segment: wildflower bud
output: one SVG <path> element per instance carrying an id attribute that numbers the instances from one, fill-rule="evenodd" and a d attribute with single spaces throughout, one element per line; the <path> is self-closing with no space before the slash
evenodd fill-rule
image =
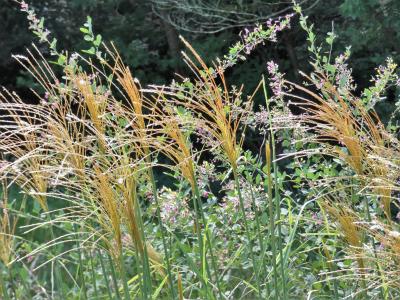
<path id="1" fill-rule="evenodd" d="M 21 11 L 28 11 L 29 7 L 29 5 L 24 1 L 22 1 L 20 5 L 21 9 Z"/>

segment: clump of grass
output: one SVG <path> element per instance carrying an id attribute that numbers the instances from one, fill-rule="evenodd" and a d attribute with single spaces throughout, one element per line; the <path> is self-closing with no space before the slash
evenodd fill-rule
<path id="1" fill-rule="evenodd" d="M 21 63 L 35 76 L 45 90 L 45 96 L 39 105 L 24 104 L 18 97 L 10 93 L 3 94 L 1 108 L 8 113 L 3 117 L 2 128 L 5 136 L 0 148 L 14 160 L 3 169 L 4 177 L 9 177 L 38 201 L 43 210 L 49 211 L 47 200 L 49 196 L 63 199 L 70 206 L 68 214 L 59 218 L 64 222 L 71 222 L 81 224 L 99 238 L 119 264 L 123 246 L 122 240 L 126 230 L 130 236 L 134 247 L 140 255 L 148 258 L 156 266 L 161 264 L 161 257 L 144 238 L 139 204 L 136 193 L 137 185 L 136 181 L 141 169 L 146 169 L 151 165 L 139 160 L 144 158 L 142 145 L 147 145 L 146 132 L 134 131 L 120 126 L 119 121 L 127 122 L 132 115 L 139 120 L 141 116 L 135 116 L 135 111 L 119 103 L 110 92 L 111 86 L 103 86 L 101 75 L 88 75 L 86 72 L 65 68 L 65 82 L 61 83 L 56 79 L 47 78 L 46 74 L 52 73 L 51 68 L 47 63 L 42 63 L 40 53 L 37 59 L 32 53 L 30 58 L 19 58 Z"/>
<path id="2" fill-rule="evenodd" d="M 44 211 L 48 210 L 46 193 L 48 185 L 47 173 L 44 167 L 47 157 L 45 150 L 41 148 L 38 143 L 38 136 L 42 130 L 41 126 L 36 124 L 35 119 L 45 116 L 45 110 L 37 110 L 38 116 L 32 116 L 29 109 L 30 105 L 25 105 L 17 95 L 4 89 L 0 96 L 2 98 L 1 109 L 8 111 L 8 114 L 2 116 L 2 121 L 4 125 L 2 127 L 0 147 L 2 152 L 6 155 L 10 155 L 14 157 L 14 161 L 5 165 L 2 169 L 4 174 L 10 174 L 4 178 L 10 177 L 12 183 L 15 182 L 28 194 L 32 195 Z"/>
<path id="3" fill-rule="evenodd" d="M 347 208 L 342 204 L 340 207 L 331 200 L 322 203 L 322 207 L 326 210 L 331 217 L 340 227 L 340 231 L 350 248 L 355 254 L 358 258 L 357 260 L 360 270 L 365 270 L 365 264 L 362 258 L 363 234 L 361 226 L 358 222 L 360 221 L 360 217 L 355 214 L 355 212 L 348 208 Z"/>
<path id="4" fill-rule="evenodd" d="M 251 109 L 253 97 L 261 86 L 261 81 L 254 93 L 248 97 L 244 103 L 242 99 L 242 89 L 231 91 L 225 79 L 224 68 L 216 63 L 213 68 L 208 67 L 200 56 L 187 41 L 181 38 L 186 47 L 190 51 L 190 55 L 183 53 L 184 60 L 193 72 L 196 78 L 193 82 L 187 81 L 180 85 L 176 85 L 168 87 L 158 87 L 154 92 L 159 94 L 170 105 L 177 107 L 175 112 L 173 108 L 169 113 L 178 113 L 180 108 L 190 115 L 191 123 L 190 130 L 199 135 L 206 141 L 206 147 L 214 153 L 220 153 L 222 161 L 227 161 L 235 180 L 235 186 L 239 199 L 244 229 L 247 237 L 249 254 L 252 258 L 252 263 L 257 284 L 257 293 L 261 296 L 261 283 L 257 266 L 257 261 L 253 249 L 253 240 L 250 227 L 246 215 L 239 177 L 238 166 L 241 154 L 245 128 L 245 119 Z M 164 128 L 170 132 L 170 137 L 174 140 L 174 144 L 182 151 L 181 157 L 173 157 L 173 161 L 178 161 L 184 175 L 194 188 L 194 195 L 199 194 L 193 175 L 193 163 L 186 158 L 191 156 L 184 141 L 188 138 L 183 139 L 179 135 L 179 131 L 173 120 L 167 119 L 168 124 Z M 201 202 L 197 205 L 201 208 Z M 192 60 L 189 55 L 194 56 Z"/>
<path id="5" fill-rule="evenodd" d="M 365 104 L 362 98 L 353 95 L 350 87 L 344 88 L 333 82 L 331 77 L 324 67 L 316 64 L 314 72 L 309 76 L 303 74 L 309 83 L 314 86 L 315 90 L 288 81 L 284 83 L 293 90 L 285 94 L 299 100 L 295 102 L 302 108 L 304 113 L 298 121 L 308 126 L 309 135 L 304 139 L 321 147 L 316 150 L 316 154 L 341 160 L 344 170 L 339 178 L 322 179 L 320 183 L 313 182 L 313 185 L 325 190 L 326 195 L 334 198 L 326 202 L 323 206 L 339 226 L 349 247 L 350 257 L 358 262 L 358 268 L 353 271 L 363 282 L 364 289 L 380 288 L 382 297 L 387 298 L 388 281 L 384 279 L 385 267 L 378 258 L 378 251 L 375 245 L 377 237 L 360 224 L 366 222 L 371 223 L 374 217 L 389 226 L 394 226 L 392 219 L 392 205 L 398 205 L 393 197 L 393 191 L 397 189 L 396 181 L 400 174 L 397 164 L 394 158 L 398 152 L 398 141 L 392 134 L 388 132 L 373 109 Z M 369 286 L 367 281 L 373 278 L 367 276 L 371 273 L 376 275 L 381 284 L 373 284 Z M 360 211 L 360 200 L 363 201 L 364 211 Z M 366 267 L 366 261 L 374 262 Z M 370 258 L 371 249 L 375 259 Z M 300 91 L 304 96 L 297 96 Z M 301 155 L 305 154 L 300 150 Z"/>
<path id="6" fill-rule="evenodd" d="M 296 84 L 287 83 L 297 89 L 309 95 L 312 99 L 301 98 L 302 102 L 297 103 L 308 113 L 302 120 L 308 123 L 313 133 L 314 138 L 309 142 L 315 142 L 323 146 L 323 153 L 333 157 L 337 157 L 350 167 L 358 177 L 362 186 L 373 191 L 381 200 L 383 210 L 390 220 L 391 189 L 387 182 L 394 182 L 397 175 L 389 169 L 384 159 L 376 159 L 388 150 L 387 146 L 390 142 L 390 134 L 384 130 L 384 127 L 375 113 L 368 112 L 361 100 L 348 93 L 345 99 L 333 84 L 322 74 L 316 73 L 315 80 L 323 82 L 320 95 Z M 311 81 L 310 77 L 306 77 Z"/>

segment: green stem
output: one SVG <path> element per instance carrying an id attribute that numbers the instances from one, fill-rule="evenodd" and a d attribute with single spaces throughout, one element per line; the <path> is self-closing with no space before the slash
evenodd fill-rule
<path id="1" fill-rule="evenodd" d="M 83 265 L 81 255 L 81 251 L 79 251 L 79 272 L 81 279 L 82 283 L 82 287 L 81 287 L 83 291 L 84 298 L 85 300 L 88 299 L 87 296 L 86 283 L 83 271 Z"/>
<path id="2" fill-rule="evenodd" d="M 281 221 L 280 198 L 279 190 L 278 175 L 278 169 L 276 161 L 276 157 L 275 142 L 273 133 L 271 133 L 272 149 L 273 168 L 274 172 L 274 188 L 275 192 L 274 194 L 276 210 L 276 216 L 278 217 L 278 221 L 277 225 L 278 229 L 278 244 L 280 259 L 280 266 L 282 281 L 283 299 L 288 299 L 286 284 L 285 263 L 283 257 L 282 233 L 281 225 Z"/>
<path id="3" fill-rule="evenodd" d="M 78 239 L 77 240 L 77 245 L 79 261 L 79 274 L 81 278 L 81 281 L 84 298 L 85 300 L 88 299 L 87 296 L 86 284 L 84 275 L 83 270 L 82 253 Z M 78 234 L 77 227 L 76 229 L 76 224 L 74 224 L 74 229 L 76 233 L 77 234 Z"/>
<path id="4" fill-rule="evenodd" d="M 180 240 L 175 236 L 174 239 L 175 242 L 178 246 L 181 252 L 182 256 L 186 259 L 188 264 L 191 269 L 200 279 L 202 283 L 203 287 L 207 285 L 206 284 L 204 281 L 204 279 L 201 273 L 201 271 L 199 271 L 196 265 L 192 259 L 188 254 L 186 248 L 188 247 L 185 247 L 182 245 Z M 214 296 L 208 288 L 206 289 L 205 290 L 205 295 L 207 295 L 207 298 L 205 299 L 210 299 L 212 300 L 216 298 Z"/>
<path id="5" fill-rule="evenodd" d="M 323 246 L 326 250 L 325 251 L 325 255 L 328 260 L 327 264 L 329 269 L 332 273 L 335 273 L 337 271 L 336 264 L 332 263 L 329 263 L 329 261 L 332 261 L 332 258 L 327 247 L 326 246 L 327 242 L 323 240 Z M 323 208 L 318 201 L 317 203 L 321 212 L 323 216 L 325 226 L 324 227 L 328 236 L 330 236 L 330 232 L 329 228 L 328 221 L 327 217 Z M 339 300 L 339 296 L 337 282 L 338 281 L 334 280 L 333 281 L 334 294 L 335 300 Z"/>
<path id="6" fill-rule="evenodd" d="M 218 270 L 213 251 L 212 243 L 210 235 L 207 229 L 205 228 L 206 239 L 210 252 L 212 266 L 214 270 L 218 292 L 221 299 L 223 299 L 223 297 L 219 278 L 218 274 Z M 207 221 L 202 207 L 202 203 L 200 194 L 199 189 L 197 183 L 195 183 L 194 186 L 194 193 L 197 199 L 199 209 L 204 226 L 206 227 Z"/>
<path id="7" fill-rule="evenodd" d="M 123 281 L 123 285 L 125 300 L 130 300 L 130 297 L 128 284 L 126 274 L 125 262 L 124 261 L 123 254 L 122 250 L 120 250 L 119 255 L 120 264 L 122 281 Z"/>
<path id="8" fill-rule="evenodd" d="M 269 210 L 270 228 L 271 238 L 272 256 L 272 260 L 274 276 L 274 288 L 275 292 L 274 297 L 275 299 L 279 298 L 278 295 L 278 276 L 276 262 L 276 255 L 275 232 L 275 214 L 273 201 L 272 184 L 272 172 L 270 148 L 270 142 L 266 146 L 267 173 L 268 179 L 268 184 L 267 188 L 268 190 Z M 271 140 L 273 145 L 273 149 L 275 149 L 274 144 L 275 141 L 272 127 L 271 112 L 270 114 L 269 104 L 265 82 L 264 76 L 262 79 L 263 83 L 263 87 L 264 95 L 266 102 L 266 106 L 268 114 L 268 118 Z M 275 179 L 276 181 L 277 174 L 274 170 Z M 281 255 L 281 263 L 283 263 L 283 258 Z M 277 193 L 275 190 L 275 195 Z"/>
<path id="9" fill-rule="evenodd" d="M 118 282 L 117 281 L 117 277 L 116 275 L 114 266 L 112 257 L 111 257 L 109 253 L 108 256 L 110 265 L 111 273 L 112 278 L 114 287 L 115 287 L 116 295 L 117 299 L 121 299 L 119 292 Z"/>
<path id="10" fill-rule="evenodd" d="M 252 185 L 250 185 L 250 189 L 252 201 L 253 208 L 254 206 L 256 224 L 258 236 L 260 247 L 260 252 L 262 255 L 262 263 L 260 264 L 260 268 L 259 270 L 261 278 L 263 274 L 267 274 L 265 257 L 264 253 L 265 253 L 263 237 L 261 233 L 261 229 L 259 217 L 255 199 L 254 192 Z M 264 266 L 264 271 L 265 272 L 261 273 L 263 269 Z"/>
<path id="11" fill-rule="evenodd" d="M 205 254 L 203 250 L 203 238 L 201 232 L 201 228 L 199 220 L 199 217 L 201 217 L 200 210 L 199 208 L 200 204 L 197 197 L 195 195 L 195 199 L 193 201 L 195 212 L 195 216 L 194 220 L 198 239 L 199 254 L 200 258 L 200 262 L 205 262 L 205 267 L 208 277 L 211 278 L 211 274 L 209 268 L 206 258 L 204 256 L 204 260 L 203 261 L 203 257 Z M 208 281 L 204 279 L 206 275 L 205 276 L 204 268 L 201 268 L 202 271 L 201 274 L 203 286 L 206 292 L 206 294 L 209 294 L 209 290 L 207 282 Z M 195 189 L 194 186 L 193 189 Z"/>
<path id="12" fill-rule="evenodd" d="M 233 168 L 233 172 L 235 184 L 239 199 L 239 203 L 242 214 L 244 227 L 245 227 L 246 236 L 248 241 L 248 248 L 251 258 L 253 266 L 253 270 L 255 274 L 256 279 L 258 288 L 258 295 L 260 299 L 262 299 L 261 294 L 261 285 L 259 276 L 257 270 L 256 272 L 256 268 L 257 262 L 253 251 L 254 245 L 250 233 L 246 214 L 244 205 L 244 201 L 242 196 L 241 191 L 238 175 L 236 168 Z"/>
<path id="13" fill-rule="evenodd" d="M 153 170 L 151 167 L 149 170 L 149 174 L 152 187 L 153 196 L 156 204 L 156 209 L 157 217 L 160 223 L 161 234 L 164 252 L 166 259 L 167 273 L 169 281 L 170 288 L 173 300 L 177 298 L 173 285 L 173 279 L 171 269 L 170 261 L 170 257 L 168 249 L 165 235 L 166 231 L 164 227 L 162 222 L 161 215 L 160 205 L 158 200 L 157 189 L 156 183 Z"/>
<path id="14" fill-rule="evenodd" d="M 92 254 L 90 250 L 89 251 L 89 255 L 91 267 L 91 272 L 93 288 L 94 288 L 95 298 L 98 299 L 99 299 L 97 288 L 95 272 L 94 264 Z"/>
<path id="15" fill-rule="evenodd" d="M 112 299 L 112 296 L 109 281 L 106 271 L 101 251 L 98 248 L 97 251 L 100 261 L 101 267 L 107 290 L 109 298 L 110 299 Z"/>
<path id="16" fill-rule="evenodd" d="M 380 266 L 379 265 L 377 252 L 375 243 L 374 242 L 373 237 L 370 241 L 373 249 L 375 260 L 376 258 L 376 265 L 379 276 L 382 278 L 382 285 L 380 289 L 380 292 L 382 299 L 388 299 L 388 296 L 383 287 L 385 285 L 384 282 L 383 277 Z M 368 200 L 365 196 L 364 199 L 365 212 L 367 217 L 368 222 L 371 223 L 372 221 Z M 366 285 L 363 279 L 362 285 L 363 283 L 363 288 L 366 289 Z M 352 196 L 354 193 L 352 188 L 352 190 Z M 365 295 L 367 295 L 367 293 L 365 290 Z"/>
<path id="17" fill-rule="evenodd" d="M 145 235 L 144 230 L 144 226 L 142 218 L 141 210 L 139 204 L 135 205 L 136 208 L 137 220 L 139 220 L 139 227 L 140 231 L 141 239 L 143 242 L 143 251 L 141 252 L 142 256 L 143 270 L 143 274 L 144 298 L 147 299 L 149 298 L 152 292 L 152 281 L 151 277 L 149 260 L 147 248 Z"/>
<path id="18" fill-rule="evenodd" d="M 278 177 L 278 168 L 276 160 L 276 154 L 275 139 L 272 124 L 272 118 L 268 100 L 265 81 L 263 76 L 263 88 L 265 97 L 268 116 L 269 127 L 271 140 L 272 150 L 272 157 L 274 176 L 274 196 L 276 211 L 276 215 L 278 219 L 277 228 L 278 226 L 278 244 L 280 259 L 280 268 L 282 280 L 282 285 L 283 295 L 284 299 L 288 299 L 286 284 L 285 263 L 283 258 L 282 235 L 281 223 L 280 200 L 279 188 Z"/>
<path id="19" fill-rule="evenodd" d="M 62 269 L 57 267 L 57 263 L 58 259 L 56 259 L 54 260 L 55 268 L 55 275 L 56 281 L 61 293 L 61 297 L 62 299 L 66 299 L 66 298 L 64 290 L 64 284 L 63 284 L 60 276 L 62 275 L 60 274 L 61 270 Z M 46 211 L 48 220 L 50 224 L 50 235 L 53 240 L 55 240 L 55 235 L 53 230 L 53 226 L 51 220 L 51 218 L 49 212 L 50 211 Z"/>
<path id="20" fill-rule="evenodd" d="M 278 276 L 276 262 L 276 254 L 275 231 L 275 213 L 273 201 L 272 182 L 271 170 L 271 166 L 268 162 L 270 158 L 267 157 L 267 179 L 268 183 L 267 186 L 268 200 L 269 206 L 268 204 L 269 217 L 270 237 L 272 252 L 272 264 L 274 280 L 274 299 L 277 299 L 278 291 Z M 265 147 L 269 147 L 269 143 L 268 145 Z"/>

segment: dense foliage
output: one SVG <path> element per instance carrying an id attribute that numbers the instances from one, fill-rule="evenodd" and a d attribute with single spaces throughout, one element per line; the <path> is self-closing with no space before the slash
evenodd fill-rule
<path id="1" fill-rule="evenodd" d="M 21 90 L 23 97 L 5 87 L 0 95 L 0 173 L 2 197 L 0 203 L 0 294 L 4 299 L 356 299 L 396 299 L 400 297 L 399 268 L 400 228 L 399 198 L 400 152 L 397 91 L 400 85 L 396 62 L 398 58 L 397 45 L 396 1 L 331 1 L 323 2 L 303 1 L 303 9 L 296 3 L 253 1 L 84 1 L 40 1 L 33 6 L 23 1 L 18 3 L 19 13 L 11 4 L 0 9 L 11 12 L 8 27 L 24 14 L 37 43 L 13 58 L 22 70 L 15 82 L 9 78 L 9 86 L 31 87 L 31 91 Z M 4 57 L 19 46 L 10 37 L 7 41 Z M 17 71 L 4 59 L 3 69 Z M 391 35 L 394 40 L 387 41 L 379 29 Z"/>
<path id="2" fill-rule="evenodd" d="M 39 15 L 46 17 L 46 26 L 59 41 L 62 46 L 70 51 L 76 51 L 82 48 L 84 42 L 78 30 L 88 14 L 95 20 L 94 25 L 95 31 L 103 36 L 104 40 L 115 42 L 125 62 L 134 69 L 136 76 L 144 83 L 169 83 L 174 71 L 187 72 L 182 63 L 180 52 L 182 45 L 179 41 L 178 34 L 183 34 L 208 61 L 221 55 L 236 41 L 238 33 L 258 22 L 265 22 L 268 18 L 287 13 L 291 10 L 291 1 L 266 0 L 243 1 L 239 0 L 221 1 L 121 0 L 84 1 L 80 0 L 62 1 L 49 0 L 45 1 L 30 1 Z M 362 89 L 369 84 L 369 75 L 377 64 L 382 64 L 387 56 L 392 56 L 396 61 L 399 56 L 400 35 L 399 4 L 396 0 L 383 1 L 379 0 L 333 0 L 325 1 L 307 0 L 302 2 L 303 7 L 312 22 L 318 24 L 317 32 L 325 33 L 333 29 L 340 38 L 340 49 L 351 45 L 354 56 L 351 63 L 359 85 Z M 254 87 L 265 63 L 272 58 L 279 61 L 282 69 L 291 79 L 296 79 L 297 71 L 306 69 L 308 55 L 304 37 L 298 24 L 294 22 L 292 30 L 283 33 L 280 43 L 267 45 L 254 51 L 246 63 L 233 70 L 235 81 Z M 29 81 L 15 62 L 10 57 L 10 53 L 20 53 L 31 44 L 31 37 L 23 24 L 27 24 L 13 1 L 6 0 L 0 8 L 1 21 L 0 34 L 2 45 L 0 52 L 0 83 L 12 87 L 24 88 Z M 208 33 L 206 29 L 202 30 L 207 24 L 213 24 L 213 33 Z M 214 22 L 219 17 L 225 21 Z M 46 56 L 47 51 L 43 47 L 42 51 Z"/>

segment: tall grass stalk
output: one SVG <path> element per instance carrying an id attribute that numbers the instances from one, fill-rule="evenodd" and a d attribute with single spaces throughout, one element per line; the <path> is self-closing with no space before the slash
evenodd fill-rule
<path id="1" fill-rule="evenodd" d="M 268 119 L 270 135 L 270 139 L 271 143 L 269 141 L 266 145 L 266 152 L 268 184 L 268 189 L 270 218 L 273 218 L 270 221 L 271 239 L 275 234 L 275 221 L 277 216 L 279 218 L 277 226 L 278 228 L 278 246 L 280 258 L 280 269 L 282 284 L 283 295 L 283 299 L 287 299 L 288 295 L 287 294 L 286 282 L 285 269 L 286 269 L 285 262 L 283 254 L 282 237 L 281 222 L 279 185 L 278 180 L 278 169 L 276 159 L 275 134 L 273 130 L 272 117 L 270 107 L 270 102 L 268 97 L 265 80 L 263 76 L 262 82 L 263 86 L 263 90 L 268 114 Z M 271 172 L 272 168 L 274 172 L 274 196 L 272 196 L 272 183 Z M 273 260 L 274 266 L 274 274 L 276 275 L 277 272 L 276 267 L 276 247 L 275 252 Z M 275 236 L 271 242 L 273 244 L 275 244 Z M 275 205 L 275 211 L 272 209 L 273 205 Z M 275 199 L 273 204 L 272 197 Z M 272 153 L 270 152 L 272 147 Z M 274 283 L 277 285 L 277 282 Z"/>
<path id="2" fill-rule="evenodd" d="M 66 295 L 64 287 L 64 283 L 63 283 L 61 275 L 62 275 L 61 270 L 63 269 L 59 266 L 58 265 L 58 259 L 55 259 L 54 264 L 55 262 L 55 276 L 58 287 L 62 297 L 66 297 Z M 50 222 L 50 231 L 54 241 L 54 234 L 52 229 L 52 225 Z"/>
<path id="3" fill-rule="evenodd" d="M 2 265 L 3 265 L 10 276 L 11 273 L 11 267 L 10 262 L 12 258 L 13 254 L 14 244 L 14 235 L 16 227 L 16 220 L 12 223 L 8 210 L 8 189 L 6 180 L 2 180 L 1 183 L 2 193 L 0 203 L 0 213 L 1 211 L 0 220 L 0 288 L 2 292 L 3 296 L 6 300 L 11 298 L 8 293 L 4 278 L 3 277 L 3 270 Z M 9 276 L 10 283 L 13 290 L 15 291 L 14 286 L 14 282 L 13 277 Z"/>
<path id="4" fill-rule="evenodd" d="M 152 189 L 154 200 L 156 204 L 156 211 L 157 217 L 159 221 L 162 241 L 165 257 L 166 266 L 170 289 L 172 298 L 176 300 L 176 292 L 174 288 L 174 284 L 172 275 L 171 262 L 171 258 L 169 253 L 166 239 L 167 231 L 164 226 L 162 221 L 161 214 L 160 204 L 157 193 L 157 189 L 153 168 L 151 167 L 150 166 L 149 171 L 150 181 Z M 150 156 L 149 159 L 150 161 Z"/>
<path id="5" fill-rule="evenodd" d="M 275 133 L 271 132 L 272 154 L 273 165 L 274 175 L 274 191 L 275 191 L 274 195 L 276 211 L 276 215 L 279 219 L 277 224 L 278 232 L 278 245 L 280 260 L 280 266 L 282 285 L 283 295 L 283 299 L 288 299 L 286 283 L 286 272 L 285 274 L 286 267 L 285 262 L 283 259 L 283 254 L 282 233 L 282 229 L 281 222 L 282 224 L 281 215 L 281 199 L 279 191 L 278 172 L 278 168 L 276 160 L 276 152 L 274 134 Z"/>
<path id="6" fill-rule="evenodd" d="M 198 242 L 199 260 L 203 266 L 201 269 L 202 281 L 205 291 L 209 289 L 208 278 L 212 279 L 211 273 L 207 257 L 207 247 L 210 251 L 211 261 L 216 281 L 218 291 L 222 297 L 221 289 L 218 276 L 218 270 L 215 261 L 211 238 L 207 230 L 201 228 L 207 226 L 207 221 L 202 206 L 202 202 L 195 173 L 195 164 L 193 160 L 193 156 L 187 135 L 180 126 L 185 125 L 181 121 L 174 116 L 174 110 L 161 91 L 156 99 L 155 103 L 161 102 L 165 106 L 161 109 L 156 106 L 153 107 L 154 117 L 153 123 L 161 127 L 164 134 L 169 141 L 155 141 L 154 146 L 162 151 L 162 153 L 172 160 L 180 170 L 182 175 L 189 183 L 191 187 L 193 204 L 195 214 L 194 219 L 195 231 L 197 235 Z M 206 243 L 205 245 L 202 230 L 205 230 Z"/>
<path id="7" fill-rule="evenodd" d="M 148 243 L 144 242 L 143 247 L 142 259 L 143 267 L 143 272 L 144 274 L 143 279 L 144 293 L 145 299 L 148 299 L 152 293 L 152 281 L 150 269 L 150 265 L 148 253 L 147 244 Z M 145 236 L 144 227 L 140 205 L 138 204 L 137 203 L 135 207 L 136 211 L 137 217 L 139 221 L 139 227 L 141 236 L 143 241 L 146 241 Z"/>
<path id="8" fill-rule="evenodd" d="M 120 268 L 120 272 L 123 285 L 123 288 L 125 300 L 129 300 L 131 299 L 129 289 L 127 276 L 126 271 L 124 258 L 122 250 L 119 251 L 118 255 Z M 145 291 L 144 289 L 144 298 L 147 299 L 146 289 Z"/>
<path id="9" fill-rule="evenodd" d="M 250 254 L 258 288 L 257 294 L 261 299 L 261 283 L 257 269 L 257 263 L 253 248 L 254 246 L 244 206 L 244 200 L 242 196 L 237 165 L 240 154 L 240 148 L 243 142 L 244 133 L 238 143 L 237 139 L 237 135 L 239 127 L 244 116 L 242 112 L 235 116 L 233 111 L 225 111 L 228 106 L 230 110 L 233 107 L 240 96 L 230 94 L 224 75 L 224 68 L 215 64 L 216 72 L 210 69 L 205 63 L 200 56 L 186 40 L 180 37 L 184 44 L 195 58 L 197 63 L 194 62 L 187 54 L 183 53 L 185 62 L 195 74 L 197 78 L 197 89 L 194 95 L 184 98 L 185 102 L 177 100 L 177 104 L 185 107 L 195 115 L 200 117 L 196 117 L 196 126 L 201 127 L 209 133 L 220 145 L 220 147 L 231 167 L 234 178 L 235 188 L 238 195 L 240 208 L 246 235 L 248 242 L 248 249 Z M 253 94 L 249 98 L 243 110 L 247 110 L 251 109 L 252 99 L 260 86 L 260 83 Z M 220 80 L 221 84 L 217 83 L 216 77 Z"/>
<path id="10" fill-rule="evenodd" d="M 329 269 L 334 274 L 337 270 L 337 268 L 333 261 L 332 255 L 330 253 L 328 248 L 327 248 L 325 243 L 323 241 L 324 245 L 323 246 L 324 254 L 327 260 L 327 264 Z M 323 216 L 324 228 L 326 230 L 326 234 L 329 236 L 331 233 L 330 228 L 325 210 L 323 207 L 320 202 L 317 202 L 319 208 Z M 334 294 L 335 300 L 341 299 L 339 297 L 337 280 L 334 279 L 333 282 Z"/>
<path id="11" fill-rule="evenodd" d="M 114 266 L 114 262 L 110 254 L 108 252 L 108 256 L 109 268 L 111 270 L 111 274 L 113 282 L 113 287 L 114 285 L 116 299 L 121 299 L 119 291 L 118 281 L 117 278 Z"/>
<path id="12" fill-rule="evenodd" d="M 199 188 L 197 182 L 196 177 L 194 177 L 195 179 L 193 189 L 193 193 L 195 197 L 198 204 L 200 214 L 203 222 L 206 239 L 208 248 L 210 252 L 210 254 L 212 266 L 214 270 L 214 276 L 216 280 L 216 283 L 220 299 L 223 299 L 223 296 L 220 281 L 219 273 L 215 258 L 212 241 L 211 238 L 208 228 L 208 223 L 204 212 L 202 206 L 202 200 L 200 195 Z M 206 258 L 206 252 L 203 257 Z"/>
<path id="13" fill-rule="evenodd" d="M 97 255 L 98 255 L 101 266 L 101 268 L 105 282 L 107 292 L 109 299 L 112 299 L 112 293 L 110 285 L 109 280 L 105 266 L 102 253 L 101 252 L 98 248 L 97 250 Z"/>
<path id="14" fill-rule="evenodd" d="M 147 103 L 140 90 L 140 85 L 138 81 L 134 79 L 128 67 L 125 66 L 115 46 L 113 44 L 113 50 L 106 49 L 111 56 L 115 64 L 112 66 L 108 65 L 116 76 L 118 81 L 121 85 L 124 92 L 125 92 L 131 106 L 135 122 L 134 123 L 138 131 L 138 135 L 144 158 L 149 167 L 147 168 L 153 195 L 156 205 L 156 213 L 160 223 L 161 235 L 163 245 L 163 249 L 165 256 L 167 273 L 172 297 L 176 299 L 176 293 L 174 289 L 172 273 L 170 262 L 170 257 L 167 245 L 166 244 L 166 231 L 161 221 L 160 206 L 157 193 L 157 187 L 154 175 L 152 157 L 146 135 L 147 131 L 146 124 L 146 120 L 147 116 L 143 114 L 143 108 Z M 149 280 L 149 273 L 147 253 L 147 249 L 145 249 L 144 254 L 145 264 L 147 260 L 146 272 Z M 144 241 L 144 230 L 142 234 Z M 146 242 L 143 247 L 147 247 Z"/>
<path id="15" fill-rule="evenodd" d="M 239 203 L 243 220 L 244 227 L 246 235 L 246 237 L 248 241 L 248 250 L 252 261 L 252 265 L 253 271 L 255 275 L 257 286 L 257 292 L 259 299 L 262 299 L 261 286 L 262 286 L 260 278 L 257 269 L 257 263 L 256 257 L 254 253 L 254 243 L 252 239 L 244 205 L 244 200 L 241 192 L 241 188 L 239 180 L 239 176 L 236 168 L 233 168 L 232 172 L 234 177 L 236 191 L 238 195 L 239 199 Z"/>
<path id="16" fill-rule="evenodd" d="M 211 299 L 211 300 L 215 299 L 215 297 L 211 290 L 209 288 L 205 288 L 207 287 L 207 283 L 205 281 L 205 277 L 203 276 L 203 272 L 199 270 L 196 264 L 187 252 L 187 251 L 179 239 L 175 236 L 174 235 L 175 241 L 183 256 L 187 261 L 189 266 L 191 269 L 200 279 L 202 287 L 199 291 L 203 292 L 203 297 L 207 297 L 207 299 Z"/>
<path id="17" fill-rule="evenodd" d="M 79 270 L 79 274 L 81 281 L 81 290 L 83 293 L 83 299 L 86 300 L 88 299 L 87 295 L 86 282 L 84 274 L 84 263 L 83 265 L 81 246 L 79 242 L 79 239 L 77 239 L 76 243 L 77 245 L 79 262 L 78 266 Z M 74 229 L 77 236 L 78 234 L 77 225 L 75 224 L 74 223 Z"/>
<path id="18" fill-rule="evenodd" d="M 279 289 L 278 284 L 277 259 L 276 247 L 275 236 L 275 212 L 273 199 L 272 180 L 272 172 L 271 155 L 270 144 L 268 141 L 265 146 L 266 150 L 265 153 L 266 159 L 267 181 L 268 206 L 269 216 L 269 222 L 270 242 L 272 250 L 272 267 L 273 271 L 274 295 L 274 299 L 278 299 L 278 293 Z"/>
<path id="19" fill-rule="evenodd" d="M 94 295 L 95 299 L 99 299 L 99 296 L 97 288 L 97 284 L 95 268 L 93 256 L 92 251 L 94 250 L 89 249 L 88 253 L 89 253 L 90 268 L 91 272 L 92 286 L 94 290 Z"/>
<path id="20" fill-rule="evenodd" d="M 267 272 L 267 263 L 265 259 L 265 248 L 263 235 L 261 231 L 261 228 L 259 216 L 259 211 L 258 211 L 253 188 L 254 187 L 250 186 L 251 197 L 253 206 L 255 211 L 255 218 L 258 236 L 258 241 L 259 239 L 261 258 L 260 271 L 260 277 L 265 276 L 266 276 Z"/>

